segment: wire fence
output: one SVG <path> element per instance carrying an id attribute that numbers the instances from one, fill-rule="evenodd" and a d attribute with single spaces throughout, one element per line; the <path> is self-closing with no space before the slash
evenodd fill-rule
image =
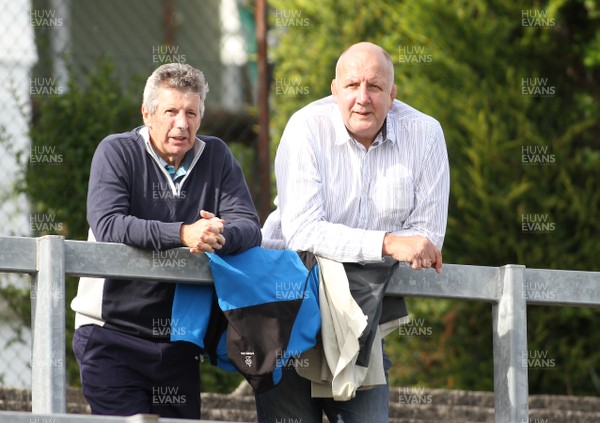
<path id="1" fill-rule="evenodd" d="M 206 103 L 206 114 L 200 132 L 219 136 L 231 145 L 238 144 L 252 152 L 256 142 L 256 113 L 251 112 L 257 97 L 257 72 L 254 16 L 248 2 L 233 0 L 102 0 L 0 0 L 3 12 L 0 16 L 0 99 L 5 108 L 0 117 L 0 217 L 2 221 L 0 236 L 29 236 L 41 233 L 61 233 L 65 224 L 51 215 L 33 212 L 28 199 L 21 191 L 24 166 L 63 166 L 62 172 L 69 172 L 62 162 L 63 152 L 53 150 L 57 146 L 32 147 L 30 135 L 31 126 L 41 119 L 39 105 L 45 98 L 59 96 L 68 91 L 71 79 L 83 86 L 87 75 L 96 68 L 102 59 L 112 62 L 116 77 L 125 91 L 146 78 L 159 65 L 172 62 L 187 63 L 203 71 L 210 88 Z M 23 298 L 31 295 L 31 277 L 0 274 L 0 385 L 7 387 L 29 387 L 31 383 L 31 322 L 30 311 Z M 252 189 L 252 173 L 246 172 Z M 40 158 L 53 163 L 42 163 Z"/>

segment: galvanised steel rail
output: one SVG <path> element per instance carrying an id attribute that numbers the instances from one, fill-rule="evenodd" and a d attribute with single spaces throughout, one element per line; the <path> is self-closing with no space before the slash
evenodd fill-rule
<path id="1" fill-rule="evenodd" d="M 212 284 L 212 278 L 207 256 L 191 254 L 184 247 L 161 253 L 146 251 L 120 244 L 66 240 L 62 237 L 49 235 L 38 238 L 12 237 L 0 237 L 0 272 L 26 273 L 32 275 L 32 316 L 33 338 L 32 365 L 32 414 L 0 412 L 0 422 L 18 422 L 33 416 L 61 416 L 61 422 L 79 422 L 78 416 L 62 417 L 66 411 L 65 292 L 65 276 L 107 277 L 205 284 Z M 600 272 L 528 269 L 521 265 L 508 265 L 496 267 L 445 264 L 442 274 L 438 274 L 431 270 L 414 271 L 407 266 L 399 266 L 394 272 L 387 295 L 481 301 L 492 303 L 494 374 L 495 418 L 496 423 L 528 422 L 528 368 L 522 357 L 528 357 L 527 342 L 527 304 L 537 304 L 600 307 Z M 154 416 L 137 415 L 128 419 L 85 416 L 85 421 L 108 422 L 171 422 Z M 169 266 L 159 265 L 165 257 L 177 265 Z"/>

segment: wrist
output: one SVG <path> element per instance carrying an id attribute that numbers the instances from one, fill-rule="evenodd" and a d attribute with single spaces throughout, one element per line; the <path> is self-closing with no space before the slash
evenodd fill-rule
<path id="1" fill-rule="evenodd" d="M 187 227 L 188 225 L 182 223 L 180 227 L 180 241 L 183 246 L 187 246 L 186 239 L 187 231 Z"/>
<path id="2" fill-rule="evenodd" d="M 382 245 L 382 257 L 389 256 L 391 255 L 390 250 L 391 252 L 390 243 L 391 245 L 393 235 L 388 232 L 384 234 Z"/>

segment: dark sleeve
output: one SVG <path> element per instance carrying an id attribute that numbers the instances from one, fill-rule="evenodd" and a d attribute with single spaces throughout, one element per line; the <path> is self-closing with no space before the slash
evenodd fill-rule
<path id="1" fill-rule="evenodd" d="M 260 222 L 241 168 L 231 152 L 223 143 L 225 150 L 224 166 L 219 193 L 219 210 L 218 215 L 225 221 L 224 234 L 226 241 L 224 246 L 217 254 L 235 254 L 261 244 L 262 237 L 260 227 Z"/>
<path id="2" fill-rule="evenodd" d="M 180 229 L 182 222 L 163 222 L 156 220 L 146 220 L 130 215 L 130 205 L 132 201 L 146 201 L 142 198 L 138 199 L 131 198 L 133 190 L 132 184 L 136 181 L 136 162 L 139 164 L 143 157 L 135 157 L 142 152 L 132 146 L 125 148 L 124 143 L 134 141 L 121 139 L 111 136 L 103 140 L 99 145 L 92 160 L 88 190 L 87 205 L 87 216 L 88 222 L 97 241 L 104 242 L 117 242 L 144 249 L 163 250 L 181 246 L 180 235 Z"/>

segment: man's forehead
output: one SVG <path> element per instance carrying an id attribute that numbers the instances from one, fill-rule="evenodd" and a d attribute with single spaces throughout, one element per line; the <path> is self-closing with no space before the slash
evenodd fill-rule
<path id="1" fill-rule="evenodd" d="M 377 57 L 371 56 L 358 57 L 351 57 L 346 60 L 340 62 L 337 69 L 338 75 L 340 74 L 360 76 L 378 76 L 385 77 L 390 73 L 389 65 L 385 60 L 381 60 Z"/>
<path id="2" fill-rule="evenodd" d="M 338 73 L 338 78 L 344 81 L 360 81 L 364 80 L 373 82 L 384 81 L 387 79 L 387 74 L 386 70 L 376 66 L 365 67 L 352 66 L 348 67 L 341 67 Z"/>
<path id="3" fill-rule="evenodd" d="M 199 93 L 194 92 L 190 90 L 180 90 L 175 88 L 165 87 L 160 87 L 158 94 L 158 101 L 159 105 L 164 107 L 165 105 L 177 103 L 181 100 L 183 100 L 187 103 L 200 103 L 200 97 Z"/>
<path id="4" fill-rule="evenodd" d="M 172 97 L 176 96 L 181 95 L 185 97 L 200 97 L 200 94 L 191 90 L 187 89 L 181 89 L 173 87 L 165 86 L 160 86 L 158 89 L 158 97 Z"/>

